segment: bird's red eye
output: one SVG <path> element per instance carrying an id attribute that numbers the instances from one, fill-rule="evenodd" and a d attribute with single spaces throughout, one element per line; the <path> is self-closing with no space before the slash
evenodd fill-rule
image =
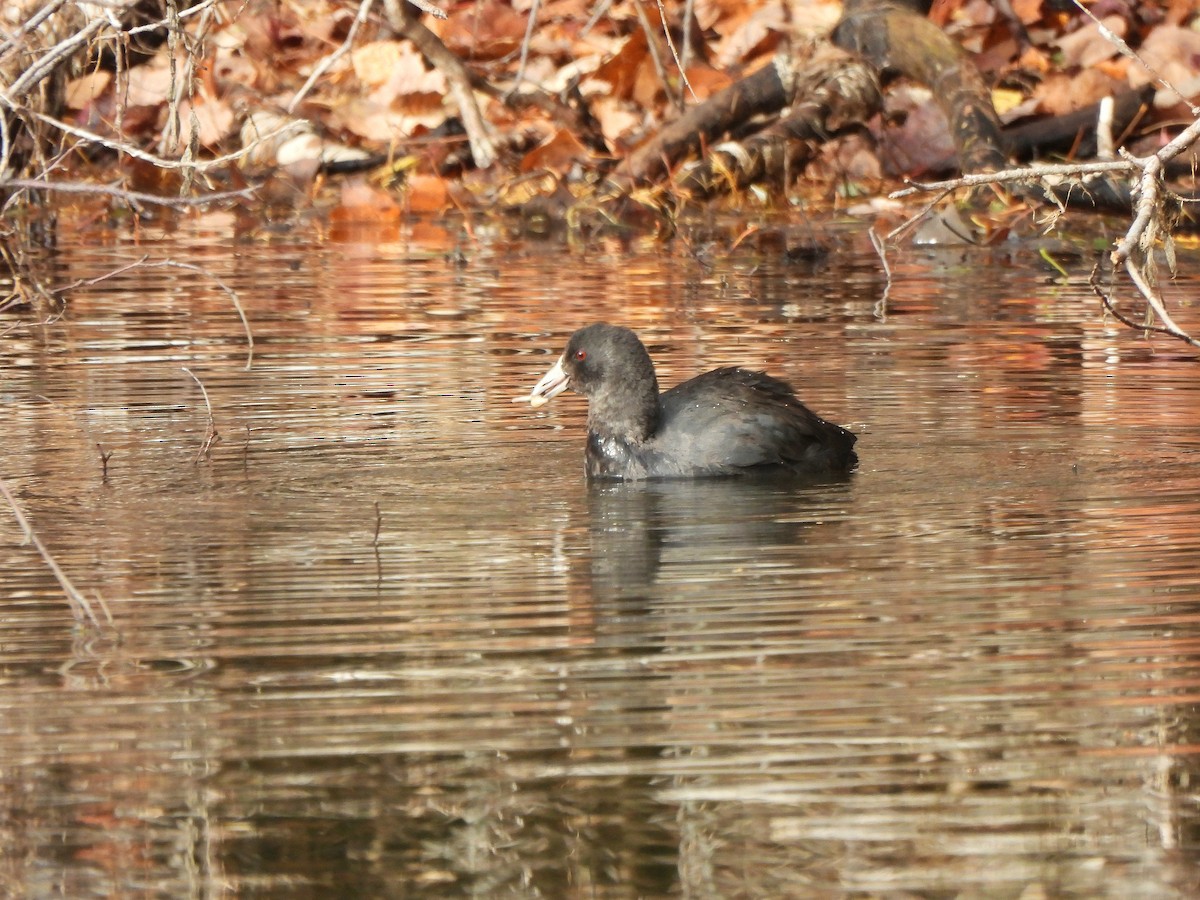
<path id="1" fill-rule="evenodd" d="M 575 360 L 582 361 L 586 359 L 587 355 L 586 351 L 582 349 L 578 349 L 573 355 Z"/>

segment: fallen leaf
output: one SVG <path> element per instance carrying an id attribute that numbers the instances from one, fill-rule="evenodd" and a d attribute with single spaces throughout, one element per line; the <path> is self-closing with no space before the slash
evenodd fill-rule
<path id="1" fill-rule="evenodd" d="M 997 115 L 1003 116 L 1014 108 L 1021 104 L 1025 99 L 1024 95 L 1021 91 L 1002 88 L 994 88 L 992 91 L 992 102 Z"/>
<path id="2" fill-rule="evenodd" d="M 527 153 L 520 163 L 520 170 L 525 173 L 542 170 L 564 174 L 578 161 L 590 158 L 589 150 L 567 129 L 560 129 L 547 141 Z"/>
<path id="3" fill-rule="evenodd" d="M 610 97 L 596 97 L 591 104 L 591 112 L 600 125 L 601 131 L 609 146 L 613 148 L 617 147 L 633 132 L 641 127 L 645 120 L 645 111 L 635 111 L 628 102 Z"/>
<path id="4" fill-rule="evenodd" d="M 887 128 L 884 139 L 887 143 L 886 164 L 889 174 L 904 172 L 923 172 L 942 167 L 955 157 L 955 147 L 950 136 L 948 123 L 944 114 L 928 89 L 901 85 L 888 97 L 888 110 L 890 114 L 904 113 L 901 123 Z"/>
<path id="5" fill-rule="evenodd" d="M 179 105 L 180 122 L 184 135 L 190 134 L 194 125 L 197 130 L 195 137 L 201 146 L 212 148 L 236 131 L 236 118 L 229 104 L 223 100 L 203 96 L 199 96 L 193 100 L 184 100 Z"/>
<path id="6" fill-rule="evenodd" d="M 1040 21 L 1043 13 L 1043 0 L 1012 0 L 1011 6 L 1014 13 L 1022 23 L 1028 26 L 1036 23 Z"/>
<path id="7" fill-rule="evenodd" d="M 1127 22 L 1122 16 L 1111 15 L 1103 18 L 1100 24 L 1090 22 L 1077 30 L 1060 38 L 1056 43 L 1061 51 L 1064 65 L 1070 67 L 1076 66 L 1087 67 L 1111 58 L 1119 52 L 1117 48 L 1101 31 L 1101 25 L 1119 37 L 1124 38 L 1128 30 Z"/>
<path id="8" fill-rule="evenodd" d="M 733 80 L 728 73 L 706 65 L 692 65 L 687 70 L 687 80 L 699 101 L 703 101 L 731 84 Z M 687 99 L 691 100 L 690 94 Z"/>
<path id="9" fill-rule="evenodd" d="M 417 173 L 411 173 L 405 181 L 405 204 L 410 212 L 425 214 L 444 212 L 450 205 L 449 194 L 444 180 L 436 175 Z"/>
<path id="10" fill-rule="evenodd" d="M 350 56 L 354 73 L 360 82 L 371 87 L 377 87 L 388 82 L 396 68 L 400 66 L 405 49 L 409 49 L 407 42 L 403 45 L 397 41 L 386 40 L 366 43 L 354 49 Z"/>
<path id="11" fill-rule="evenodd" d="M 499 59 L 517 50 L 524 38 L 526 27 L 526 17 L 515 12 L 510 5 L 491 0 L 483 0 L 483 2 L 463 5 L 449 12 L 447 19 L 430 26 L 448 48 L 460 58 L 485 61 Z"/>
<path id="12" fill-rule="evenodd" d="M 610 87 L 610 95 L 620 99 L 630 99 L 641 68 L 648 58 L 646 36 L 639 30 L 630 35 L 618 52 L 600 65 L 592 75 L 591 79 L 607 83 Z"/>
<path id="13" fill-rule="evenodd" d="M 1190 29 L 1167 25 L 1163 25 L 1152 30 L 1139 49 L 1139 57 L 1168 83 L 1176 87 L 1194 78 L 1200 68 L 1200 33 Z M 1128 72 L 1128 79 L 1131 86 L 1138 87 L 1155 79 L 1142 65 L 1131 62 Z"/>
<path id="14" fill-rule="evenodd" d="M 69 82 L 66 91 L 66 104 L 69 109 L 82 110 L 102 96 L 112 80 L 112 74 L 107 71 L 97 69 Z"/>
<path id="15" fill-rule="evenodd" d="M 1048 77 L 1033 91 L 1033 97 L 1038 100 L 1041 111 L 1050 115 L 1059 115 L 1076 110 L 1119 92 L 1121 85 L 1098 68 L 1088 68 L 1073 76 L 1057 74 Z"/>
<path id="16" fill-rule="evenodd" d="M 347 179 L 342 185 L 339 204 L 330 212 L 331 221 L 337 223 L 378 223 L 382 224 L 398 222 L 401 216 L 401 208 L 395 199 L 389 194 L 371 186 L 360 178 Z"/>

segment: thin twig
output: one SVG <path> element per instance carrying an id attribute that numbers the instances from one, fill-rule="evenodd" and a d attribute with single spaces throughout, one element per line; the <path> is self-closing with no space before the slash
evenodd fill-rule
<path id="1" fill-rule="evenodd" d="M 67 0 L 53 0 L 47 3 L 32 16 L 24 22 L 14 31 L 10 33 L 8 38 L 0 46 L 0 59 L 4 58 L 14 49 L 21 46 L 21 38 L 28 34 L 38 30 L 39 26 L 64 5 Z"/>
<path id="2" fill-rule="evenodd" d="M 201 273 L 210 279 L 226 293 L 240 318 L 246 337 L 248 346 L 247 359 L 245 368 L 248 372 L 252 366 L 254 347 L 254 339 L 237 291 L 207 269 L 198 265 L 171 260 L 149 261 L 149 253 L 138 259 L 98 276 L 86 279 L 77 279 L 69 284 L 56 287 L 50 290 L 54 294 L 61 294 L 85 286 L 91 286 L 136 268 L 176 268 Z"/>
<path id="3" fill-rule="evenodd" d="M 300 103 L 320 78 L 343 56 L 350 50 L 361 26 L 367 19 L 376 0 L 362 0 L 359 6 L 357 14 L 351 24 L 343 43 L 332 53 L 325 57 L 314 69 L 306 81 L 287 104 L 285 112 L 292 114 Z M 437 9 L 443 19 L 446 15 Z"/>
<path id="4" fill-rule="evenodd" d="M 212 409 L 207 390 L 198 377 L 186 366 L 181 369 L 192 378 L 201 390 L 207 411 L 207 425 L 205 438 L 194 462 L 198 464 L 201 459 L 208 458 L 212 447 L 220 438 L 219 434 L 216 429 Z"/>
<path id="5" fill-rule="evenodd" d="M 871 242 L 880 259 L 886 278 L 884 290 L 880 298 L 875 305 L 874 313 L 876 317 L 882 320 L 886 319 L 887 303 L 892 285 L 892 272 L 887 258 L 886 243 L 872 227 L 867 230 Z"/>
<path id="6" fill-rule="evenodd" d="M 532 0 L 532 4 L 528 14 L 528 18 L 525 32 L 520 49 L 518 68 L 513 80 L 510 93 L 517 91 L 524 80 L 532 36 L 540 7 L 541 0 Z"/>
<path id="7" fill-rule="evenodd" d="M 113 451 L 106 451 L 101 444 L 97 442 L 96 447 L 101 459 L 102 467 L 102 481 L 107 483 L 108 479 L 108 464 L 109 460 L 113 454 Z"/>
<path id="8" fill-rule="evenodd" d="M 642 0 L 634 0 L 634 9 L 647 40 L 647 50 L 664 92 L 670 102 L 678 111 L 682 112 L 684 108 L 682 100 L 671 88 L 664 63 L 661 58 L 653 29 L 644 8 Z"/>
<path id="9" fill-rule="evenodd" d="M 692 51 L 692 41 L 693 25 L 695 21 L 694 0 L 685 0 L 682 23 L 683 35 L 679 63 L 682 72 L 691 64 Z M 692 90 L 693 98 L 695 98 L 695 94 Z M 691 88 L 689 83 L 689 92 Z"/>
<path id="10" fill-rule="evenodd" d="M 76 621 L 82 622 L 87 618 L 97 629 L 102 627 L 89 601 L 74 585 L 58 564 L 32 528 L 22 509 L 4 481 L 0 478 L 0 492 L 10 507 L 24 536 L 24 541 L 32 545 L 38 552 L 58 582 L 69 602 Z M 111 615 L 108 623 L 112 624 Z"/>
<path id="11" fill-rule="evenodd" d="M 959 188 L 1018 181 L 1033 182 L 1050 177 L 1076 177 L 1084 175 L 1127 172 L 1136 167 L 1128 160 L 1115 160 L 1106 162 L 1070 164 L 1040 165 L 1003 170 L 996 172 L 967 175 L 956 179 L 933 182 L 909 182 L 909 186 L 890 193 L 889 198 L 898 199 L 920 193 L 935 191 L 952 191 Z"/>
<path id="12" fill-rule="evenodd" d="M 591 30 L 609 11 L 615 0 L 602 0 L 602 2 L 598 3 L 587 21 L 581 30 L 579 36 L 582 40 Z"/>
<path id="13" fill-rule="evenodd" d="M 269 140 L 297 126 L 295 122 L 289 122 L 276 131 L 263 135 L 236 151 L 201 162 L 193 160 L 173 160 L 144 151 L 130 143 L 111 139 L 83 128 L 77 127 L 28 107 L 16 106 L 14 110 L 79 139 L 95 144 L 150 164 L 161 169 L 189 169 L 202 173 L 212 169 L 225 167 L 229 163 L 236 162 L 245 157 L 262 142 Z"/>
<path id="14" fill-rule="evenodd" d="M 663 0 L 657 0 L 657 5 L 663 29 L 664 36 L 680 75 L 681 80 L 691 95 L 693 100 L 698 102 L 699 99 L 686 76 L 685 65 L 676 49 L 671 35 Z M 685 30 L 687 25 L 685 20 Z"/>
<path id="15" fill-rule="evenodd" d="M 0 103 L 14 110 L 21 106 L 21 99 L 31 93 L 38 84 L 47 77 L 68 57 L 74 54 L 78 48 L 87 44 L 95 34 L 109 24 L 106 19 L 98 17 L 90 22 L 82 29 L 40 55 L 7 90 L 0 90 Z"/>
<path id="16" fill-rule="evenodd" d="M 128 190 L 109 185 L 75 182 L 51 182 L 27 179 L 12 179 L 4 182 L 5 188 L 14 191 L 42 191 L 75 194 L 89 194 L 111 196 L 133 205 L 140 203 L 175 208 L 202 206 L 209 203 L 232 199 L 250 199 L 257 186 L 237 190 L 216 192 L 193 197 L 165 197 Z"/>
<path id="17" fill-rule="evenodd" d="M 945 197 L 952 193 L 951 189 L 943 190 L 923 207 L 887 234 L 886 241 L 896 241 L 905 234 L 912 229 L 938 206 Z"/>
<path id="18" fill-rule="evenodd" d="M 1154 67 L 1149 64 L 1118 35 L 1110 29 L 1088 8 L 1079 0 L 1074 0 L 1074 5 L 1097 26 L 1100 35 L 1123 55 L 1146 70 L 1160 86 L 1174 94 L 1188 106 L 1191 113 L 1194 117 L 1200 117 L 1200 108 L 1191 103 L 1190 97 L 1166 80 Z"/>
<path id="19" fill-rule="evenodd" d="M 171 260 L 162 260 L 144 264 L 146 268 L 176 268 L 201 273 L 214 282 L 219 288 L 225 292 L 240 318 L 246 337 L 248 346 L 245 370 L 249 371 L 252 367 L 254 347 L 254 340 L 247 317 L 241 303 L 237 292 L 218 277 L 206 269 L 198 265 Z"/>

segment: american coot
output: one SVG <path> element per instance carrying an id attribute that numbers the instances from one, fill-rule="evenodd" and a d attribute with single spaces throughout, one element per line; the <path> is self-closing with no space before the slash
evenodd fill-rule
<path id="1" fill-rule="evenodd" d="M 857 464 L 854 433 L 817 417 L 798 400 L 789 384 L 765 374 L 732 367 L 721 368 L 698 376 L 660 394 L 652 361 L 638 337 L 628 328 L 595 323 L 574 333 L 558 361 L 527 396 L 515 399 L 539 407 L 567 388 L 587 396 L 589 403 L 586 466 L 589 477 L 632 480 L 650 478 L 723 476 L 783 472 L 805 475 L 834 475 L 846 473 Z"/>

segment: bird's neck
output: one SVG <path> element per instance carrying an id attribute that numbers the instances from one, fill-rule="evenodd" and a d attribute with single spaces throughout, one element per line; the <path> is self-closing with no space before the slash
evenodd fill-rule
<path id="1" fill-rule="evenodd" d="M 642 379 L 623 385 L 613 385 L 612 389 L 599 392 L 589 397 L 589 412 L 588 421 L 589 431 L 603 438 L 615 438 L 638 444 L 644 442 L 654 435 L 658 428 L 661 414 L 657 380 L 652 376 L 648 379 Z"/>

